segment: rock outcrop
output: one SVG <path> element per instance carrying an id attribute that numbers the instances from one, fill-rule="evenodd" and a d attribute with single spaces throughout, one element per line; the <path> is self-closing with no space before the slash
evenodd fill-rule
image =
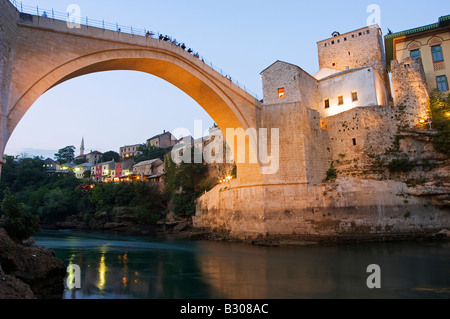
<path id="1" fill-rule="evenodd" d="M 58 299 L 62 298 L 64 287 L 64 280 L 66 273 L 66 267 L 62 261 L 56 257 L 53 251 L 47 248 L 30 243 L 20 245 L 11 240 L 6 231 L 0 227 L 0 299 Z"/>

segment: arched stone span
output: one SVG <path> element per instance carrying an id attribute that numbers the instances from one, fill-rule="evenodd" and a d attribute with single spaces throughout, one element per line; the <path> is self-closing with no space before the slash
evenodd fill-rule
<path id="1" fill-rule="evenodd" d="M 63 82 L 76 77 L 96 72 L 115 70 L 133 70 L 152 74 L 176 86 L 195 100 L 214 120 L 225 133 L 226 128 L 242 129 L 257 128 L 260 106 L 256 99 L 207 65 L 201 60 L 177 46 L 167 41 L 83 26 L 79 29 L 69 29 L 65 22 L 34 16 L 23 16 L 15 12 L 17 37 L 12 42 L 13 56 L 7 105 L 2 105 L 3 113 L 3 151 L 10 136 L 21 119 L 36 100 L 45 92 Z M 248 182 L 259 182 L 261 177 L 259 164 L 238 164 L 239 177 Z M 249 136 L 249 146 L 245 153 L 253 152 L 256 147 L 256 136 Z"/>

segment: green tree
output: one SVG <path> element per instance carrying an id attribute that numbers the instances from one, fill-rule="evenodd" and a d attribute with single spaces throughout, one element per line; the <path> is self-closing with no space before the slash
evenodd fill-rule
<path id="1" fill-rule="evenodd" d="M 170 156 L 165 160 L 165 172 L 166 190 L 171 199 L 173 199 L 174 211 L 177 215 L 184 216 L 192 216 L 195 212 L 195 201 L 204 190 L 209 188 L 207 181 L 208 166 L 204 163 L 195 163 L 194 158 L 194 152 L 192 147 L 191 150 L 191 163 L 182 163 L 178 165 L 174 163 Z"/>
<path id="2" fill-rule="evenodd" d="M 172 160 L 170 156 L 165 160 L 165 171 L 166 173 L 165 178 L 168 190 L 171 196 L 173 196 L 175 192 L 181 189 L 182 192 L 189 193 L 204 191 L 201 186 L 206 177 L 206 174 L 208 170 L 206 163 L 194 163 L 194 153 L 192 150 L 191 155 L 191 163 L 185 163 L 183 162 L 178 165 Z"/>
<path id="3" fill-rule="evenodd" d="M 16 167 L 13 156 L 4 155 L 5 164 L 2 166 L 1 171 L 0 187 L 1 191 L 7 189 L 5 188 L 12 185 L 15 179 L 15 167 Z M 3 195 L 3 191 L 1 192 Z"/>
<path id="4" fill-rule="evenodd" d="M 177 174 L 177 165 L 172 159 L 169 155 L 165 160 L 164 165 L 165 163 L 165 173 L 164 177 L 166 185 L 166 191 L 168 194 L 170 198 L 172 198 L 177 190 L 177 180 L 176 182 Z"/>
<path id="5" fill-rule="evenodd" d="M 72 162 L 74 162 L 74 164 L 79 165 L 86 163 L 87 163 L 87 161 L 86 157 L 84 157 L 76 159 Z"/>
<path id="6" fill-rule="evenodd" d="M 13 172 L 14 178 L 12 184 L 9 184 L 11 191 L 15 193 L 24 189 L 29 186 L 37 186 L 42 185 L 46 179 L 47 175 L 44 166 L 44 161 L 38 157 L 32 158 L 22 158 L 18 160 L 13 166 L 14 174 Z"/>
<path id="7" fill-rule="evenodd" d="M 118 162 L 120 158 L 120 156 L 117 152 L 113 151 L 109 151 L 105 153 L 104 153 L 101 158 L 100 161 L 102 162 L 106 162 L 113 161 Z"/>
<path id="8" fill-rule="evenodd" d="M 433 122 L 432 127 L 438 131 L 438 135 L 433 138 L 434 148 L 439 151 L 447 155 L 450 155 L 450 95 L 446 96 L 436 90 L 432 92 L 430 99 L 430 114 Z"/>
<path id="9" fill-rule="evenodd" d="M 35 233 L 40 230 L 39 223 L 39 219 L 37 215 L 33 215 L 26 211 L 23 205 L 17 202 L 14 196 L 13 196 L 10 191 L 8 187 L 4 193 L 4 197 L 1 204 L 2 214 L 2 218 L 4 221 L 4 228 L 8 233 L 11 238 L 18 242 L 27 239 Z"/>
<path id="10" fill-rule="evenodd" d="M 180 193 L 175 195 L 173 200 L 174 208 L 174 213 L 179 216 L 191 216 L 195 215 L 196 209 L 195 201 L 198 197 L 199 196 L 195 193 Z"/>
<path id="11" fill-rule="evenodd" d="M 83 178 L 88 179 L 91 177 L 91 170 L 87 169 L 89 170 L 86 170 L 83 174 Z"/>
<path id="12" fill-rule="evenodd" d="M 67 146 L 57 151 L 59 152 L 55 154 L 55 159 L 61 164 L 70 163 L 74 161 L 75 147 L 73 146 Z"/>
<path id="13" fill-rule="evenodd" d="M 50 191 L 44 196 L 44 200 L 43 205 L 39 209 L 39 214 L 41 218 L 44 222 L 49 222 L 62 221 L 73 212 L 73 208 L 70 198 L 70 191 L 67 191 L 57 188 Z"/>

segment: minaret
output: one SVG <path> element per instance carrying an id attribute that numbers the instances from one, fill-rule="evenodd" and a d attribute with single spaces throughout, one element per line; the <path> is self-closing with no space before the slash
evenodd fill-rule
<path id="1" fill-rule="evenodd" d="M 83 156 L 84 154 L 85 149 L 84 144 L 84 135 L 81 142 L 80 151 L 80 156 Z"/>

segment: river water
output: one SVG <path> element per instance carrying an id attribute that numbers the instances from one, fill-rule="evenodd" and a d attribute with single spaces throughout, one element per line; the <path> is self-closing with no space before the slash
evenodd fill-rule
<path id="1" fill-rule="evenodd" d="M 81 266 L 81 289 L 65 290 L 64 299 L 297 299 L 386 298 L 390 299 L 403 298 L 450 298 L 450 243 L 421 242 L 376 243 L 297 247 L 293 248 L 263 247 L 232 243 L 201 241 L 188 241 L 158 237 L 142 237 L 62 231 L 42 232 L 35 237 L 36 243 L 54 250 L 57 256 L 66 263 Z M 381 289 L 369 289 L 366 282 L 371 273 L 367 273 L 367 267 L 373 264 L 379 265 L 381 270 Z"/>

